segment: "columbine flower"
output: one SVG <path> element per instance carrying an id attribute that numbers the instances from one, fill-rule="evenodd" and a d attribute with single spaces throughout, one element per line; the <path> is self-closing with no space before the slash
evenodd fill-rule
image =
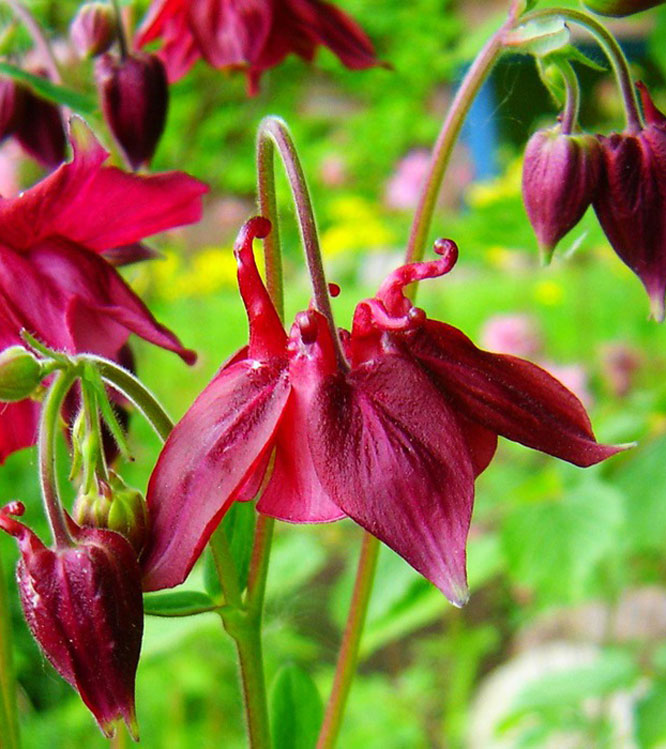
<path id="1" fill-rule="evenodd" d="M 143 626 L 143 611 L 140 571 L 132 546 L 120 535 L 112 531 L 71 527 L 75 544 L 48 549 L 31 530 L 10 516 L 23 514 L 24 508 L 19 501 L 0 509 L 0 528 L 17 538 L 21 555 L 17 571 L 17 581 L 24 614 L 33 635 L 54 667 L 69 684 L 77 690 L 107 737 L 113 736 L 116 721 L 123 719 L 134 738 L 138 740 L 134 701 L 134 681 L 139 658 Z"/>
<path id="2" fill-rule="evenodd" d="M 264 236 L 268 228 L 263 218 L 247 224 L 237 246 L 240 288 L 250 321 L 250 342 L 218 374 L 171 433 L 149 483 L 147 498 L 152 519 L 152 544 L 143 562 L 147 590 L 176 585 L 183 580 L 231 501 L 251 498 L 258 489 L 274 450 L 274 469 L 256 508 L 262 513 L 293 522 L 326 521 L 347 515 L 395 550 L 458 605 L 466 601 L 465 546 L 472 508 L 475 477 L 488 465 L 494 453 L 498 434 L 585 467 L 614 454 L 619 448 L 597 444 L 585 410 L 576 397 L 542 369 L 519 358 L 480 351 L 458 329 L 429 319 L 403 295 L 403 287 L 417 280 L 441 275 L 452 268 L 457 252 L 452 242 L 440 242 L 441 260 L 404 266 L 389 276 L 375 298 L 358 304 L 351 335 L 343 335 L 351 369 L 338 363 L 330 331 L 322 315 L 311 309 L 298 315 L 287 338 L 253 263 L 251 236 Z"/>
<path id="3" fill-rule="evenodd" d="M 292 51 L 310 62 L 318 45 L 328 46 L 350 69 L 363 69 L 377 64 L 372 44 L 360 27 L 334 5 L 318 0 L 256 0 L 250 3 L 240 0 L 154 0 L 137 39 L 139 47 L 161 37 L 164 43 L 160 54 L 165 63 L 170 81 L 179 80 L 200 57 L 216 68 L 242 68 L 247 72 L 250 92 L 255 93 L 263 70 L 276 66 Z"/>
<path id="4" fill-rule="evenodd" d="M 595 12 L 603 15 L 614 16 L 625 16 L 637 13 L 664 3 L 664 0 L 584 0 L 584 4 L 589 8 Z"/>
<path id="5" fill-rule="evenodd" d="M 204 184 L 179 172 L 141 178 L 102 164 L 108 155 L 81 122 L 73 124 L 74 159 L 16 198 L 0 199 L 0 349 L 20 342 L 19 333 L 24 328 L 51 348 L 71 352 L 93 352 L 119 361 L 130 332 L 178 354 L 190 363 L 195 358 L 168 329 L 158 323 L 112 265 L 146 257 L 148 251 L 139 243 L 143 238 L 173 226 L 198 220 L 201 210 L 201 195 L 207 190 Z M 0 415 L 0 461 L 16 449 L 35 443 L 38 405 L 28 399 L 2 408 Z"/>
<path id="6" fill-rule="evenodd" d="M 599 136 L 602 150 L 602 164 L 601 181 L 593 202 L 598 219 L 613 248 L 620 258 L 641 279 L 650 299 L 652 315 L 659 321 L 664 320 L 664 299 L 666 292 L 666 118 L 654 105 L 644 85 L 638 82 L 647 126 L 637 132 L 614 133 L 607 137 Z"/>

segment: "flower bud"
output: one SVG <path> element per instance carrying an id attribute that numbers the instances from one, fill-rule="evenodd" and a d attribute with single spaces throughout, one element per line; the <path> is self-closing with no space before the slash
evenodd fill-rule
<path id="1" fill-rule="evenodd" d="M 579 222 L 593 199 L 598 184 L 600 168 L 600 146 L 592 135 L 579 134 L 573 135 L 563 134 L 558 126 L 550 129 L 537 131 L 530 139 L 526 148 L 523 168 L 522 185 L 523 199 L 530 222 L 536 234 L 543 261 L 548 262 L 557 243 Z"/>
<path id="2" fill-rule="evenodd" d="M 115 40 L 117 28 L 114 8 L 106 2 L 90 2 L 82 5 L 71 24 L 69 34 L 73 45 L 81 57 L 95 57 L 107 51 Z"/>
<path id="3" fill-rule="evenodd" d="M 137 726 L 134 701 L 134 682 L 140 651 L 143 626 L 143 610 L 141 590 L 141 574 L 134 551 L 123 537 L 108 530 L 75 529 L 74 545 L 48 549 L 31 530 L 9 516 L 23 514 L 23 504 L 15 502 L 0 510 L 0 528 L 17 538 L 21 556 L 17 571 L 17 580 L 23 611 L 31 632 L 54 667 L 67 682 L 76 689 L 107 737 L 114 735 L 116 721 L 123 719 L 132 735 L 137 740 Z"/>
<path id="4" fill-rule="evenodd" d="M 30 396 L 40 384 L 43 374 L 42 365 L 33 354 L 20 345 L 16 345 L 3 350 L 0 354 L 0 401 L 9 402 L 20 401 Z"/>
<path id="5" fill-rule="evenodd" d="M 168 104 L 168 87 L 164 65 L 155 55 L 139 53 L 127 56 L 123 59 L 106 54 L 99 59 L 96 66 L 96 79 L 104 116 L 119 146 L 134 169 L 150 162 L 164 128 Z"/>
<path id="6" fill-rule="evenodd" d="M 603 15 L 620 17 L 638 13 L 661 4 L 666 0 L 584 0 L 584 4 L 591 10 L 596 13 Z"/>
<path id="7" fill-rule="evenodd" d="M 637 131 L 633 130 L 600 138 L 602 161 L 599 188 L 594 196 L 593 204 L 598 220 L 616 254 L 641 280 L 650 298 L 652 317 L 661 322 L 664 318 L 664 299 L 666 292 L 666 118 L 654 105 L 644 85 L 638 82 L 647 126 Z"/>
<path id="8" fill-rule="evenodd" d="M 0 76 L 0 141 L 13 133 L 21 117 L 24 103 L 25 88 L 17 84 L 15 80 L 7 76 Z"/>
<path id="9" fill-rule="evenodd" d="M 15 136 L 22 147 L 34 158 L 46 167 L 55 167 L 64 161 L 66 153 L 66 146 L 67 140 L 62 118 L 58 107 L 52 103 L 36 95 L 25 86 L 24 91 L 24 99 L 20 117 L 16 124 Z M 45 70 L 32 71 L 43 77 L 47 77 Z"/>
<path id="10" fill-rule="evenodd" d="M 73 519 L 80 525 L 86 527 L 113 530 L 125 537 L 132 546 L 138 556 L 146 542 L 148 534 L 148 515 L 146 503 L 141 492 L 126 485 L 120 476 L 111 471 L 109 477 L 109 484 L 98 479 L 96 488 L 87 493 L 77 495 L 72 512 Z"/>

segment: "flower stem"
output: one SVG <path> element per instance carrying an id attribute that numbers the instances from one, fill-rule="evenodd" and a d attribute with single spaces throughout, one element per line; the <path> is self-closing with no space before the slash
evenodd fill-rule
<path id="1" fill-rule="evenodd" d="M 561 132 L 564 134 L 571 134 L 577 126 L 580 107 L 580 88 L 577 77 L 573 68 L 567 60 L 558 65 L 561 74 L 565 85 L 566 99 L 561 121 Z"/>
<path id="2" fill-rule="evenodd" d="M 70 535 L 59 494 L 56 467 L 56 439 L 59 428 L 61 408 L 64 400 L 78 375 L 75 367 L 58 373 L 48 392 L 43 406 L 39 431 L 38 448 L 39 473 L 43 502 L 55 544 L 59 547 L 74 545 Z"/>
<path id="3" fill-rule="evenodd" d="M 332 749 L 335 745 L 339 732 L 351 684 L 357 665 L 361 637 L 374 580 L 379 549 L 379 541 L 373 536 L 366 532 L 364 536 L 350 608 L 336 667 L 334 681 L 317 744 L 317 749 Z"/>
<path id="4" fill-rule="evenodd" d="M 19 749 L 20 743 L 15 674 L 13 663 L 11 641 L 12 632 L 6 579 L 4 571 L 0 565 L 0 735 L 7 741 L 7 749 Z"/>
<path id="5" fill-rule="evenodd" d="M 304 174 L 292 137 L 284 121 L 276 117 L 270 116 L 263 119 L 259 126 L 257 138 L 258 153 L 260 165 L 259 174 L 260 196 L 260 207 L 272 209 L 274 215 L 268 216 L 274 225 L 276 221 L 274 179 L 265 177 L 273 168 L 273 149 L 269 143 L 279 151 L 289 181 L 298 218 L 300 232 L 312 285 L 315 305 L 318 311 L 326 317 L 335 347 L 339 366 L 344 370 L 348 369 L 333 316 L 328 287 L 325 275 L 312 204 Z"/>
<path id="6" fill-rule="evenodd" d="M 628 132 L 635 133 L 642 129 L 643 123 L 635 89 L 627 60 L 618 42 L 603 24 L 587 13 L 569 8 L 544 8 L 527 14 L 521 18 L 519 24 L 555 17 L 560 17 L 584 27 L 597 41 L 607 55 L 614 72 L 624 105 Z"/>
<path id="7" fill-rule="evenodd" d="M 128 53 L 128 48 L 121 9 L 118 0 L 110 0 L 113 7 L 116 19 L 116 36 L 119 46 L 121 59 L 126 60 Z"/>
<path id="8" fill-rule="evenodd" d="M 94 355 L 88 354 L 77 357 L 82 360 L 91 362 L 96 368 L 103 380 L 131 401 L 141 412 L 161 439 L 165 441 L 173 428 L 173 422 L 165 410 L 156 398 L 136 376 L 116 363 Z"/>
<path id="9" fill-rule="evenodd" d="M 488 40 L 468 70 L 455 95 L 433 149 L 429 170 L 421 190 L 418 204 L 412 224 L 405 259 L 405 263 L 420 261 L 423 257 L 435 207 L 445 173 L 455 144 L 472 102 L 503 51 L 502 37 L 505 31 L 514 22 L 511 17 Z"/>
<path id="10" fill-rule="evenodd" d="M 20 0 L 5 0 L 6 4 L 10 7 L 15 16 L 20 19 L 29 32 L 38 51 L 42 62 L 47 69 L 50 77 L 52 81 L 58 84 L 62 84 L 62 77 L 54 53 L 39 24 L 30 11 Z"/>

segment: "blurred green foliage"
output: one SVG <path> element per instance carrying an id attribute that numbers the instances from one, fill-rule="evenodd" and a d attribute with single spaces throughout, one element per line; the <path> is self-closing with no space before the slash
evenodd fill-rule
<path id="1" fill-rule="evenodd" d="M 550 268 L 538 268 L 536 246 L 520 198 L 520 152 L 526 133 L 556 117 L 530 63 L 510 58 L 494 74 L 500 177 L 464 188 L 455 175 L 443 188 L 449 199 L 436 217 L 435 231 L 457 239 L 462 261 L 449 277 L 423 284 L 418 301 L 432 317 L 447 320 L 478 340 L 488 319 L 501 314 L 527 315 L 540 332 L 546 366 L 575 364 L 585 373 L 596 434 L 605 442 L 639 442 L 637 447 L 587 472 L 502 441 L 496 459 L 479 480 L 469 551 L 470 604 L 459 612 L 390 550 L 382 549 L 362 647 L 362 660 L 339 746 L 401 748 L 444 747 L 539 746 L 572 735 L 580 746 L 619 746 L 621 725 L 641 749 L 665 745 L 666 651 L 659 643 L 666 631 L 666 329 L 647 320 L 647 302 L 638 281 L 613 254 L 591 214 L 564 240 Z M 385 205 L 385 188 L 400 159 L 413 149 L 432 145 L 456 80 L 498 18 L 480 24 L 468 14 L 480 3 L 439 0 L 340 0 L 375 39 L 380 56 L 394 67 L 356 73 L 345 70 L 331 54 L 321 50 L 313 67 L 295 58 L 265 75 L 259 97 L 247 100 L 242 76 L 221 74 L 200 64 L 173 88 L 169 122 L 154 169 L 182 168 L 212 184 L 204 226 L 156 240 L 168 259 L 129 270 L 127 276 L 148 299 L 157 317 L 201 353 L 198 364 L 188 371 L 175 356 L 136 341 L 139 373 L 176 417 L 182 414 L 224 359 L 245 342 L 245 316 L 234 288 L 230 242 L 254 200 L 254 133 L 258 121 L 268 113 L 283 115 L 293 131 L 312 189 L 332 279 L 344 284 L 334 308 L 341 324 L 348 325 L 355 302 L 373 293 L 384 271 L 400 262 L 410 214 Z M 314 527 L 278 526 L 269 577 L 265 635 L 268 683 L 273 684 L 272 717 L 286 733 L 283 746 L 307 746 L 330 684 L 360 546 L 360 530 L 349 521 Z M 215 615 L 187 618 L 149 618 L 137 684 L 137 706 L 143 741 L 147 747 L 242 747 L 245 743 L 234 651 Z M 1 535 L 0 562 L 10 587 L 23 742 L 26 748 L 76 749 L 106 745 L 85 708 L 40 655 L 21 618 L 11 571 L 17 558 L 14 541 Z M 20 498 L 28 506 L 27 521 L 48 538 L 40 508 L 33 450 L 11 456 L 0 471 L 2 499 Z M 651 13 L 647 40 L 632 63 L 656 87 L 657 100 L 665 101 L 666 10 Z M 308 300 L 291 208 L 281 189 L 288 276 L 288 318 Z M 603 131 L 620 121 L 599 71 L 585 71 L 584 125 Z M 148 426 L 134 416 L 130 436 L 136 462 L 122 468 L 127 482 L 144 488 L 160 445 Z M 56 38 L 64 34 L 78 2 L 36 0 L 29 5 Z M 247 570 L 248 504 L 225 520 L 240 571 Z M 203 598 L 192 591 L 211 591 L 204 558 L 171 606 Z M 619 390 L 609 351 L 630 353 L 629 386 Z M 571 654 L 586 647 L 583 662 L 540 660 L 554 641 Z M 91 93 L 90 74 L 71 71 L 66 82 Z M 493 680 L 516 671 L 513 684 L 492 692 Z M 626 721 L 611 709 L 616 695 L 624 695 Z M 221 207 L 238 205 L 239 218 L 228 221 Z M 98 114 L 90 118 L 101 137 L 110 142 Z M 290 723 L 288 715 L 310 704 L 301 721 Z M 640 621 L 622 623 L 627 607 Z M 325 177 L 332 162 L 341 175 Z"/>

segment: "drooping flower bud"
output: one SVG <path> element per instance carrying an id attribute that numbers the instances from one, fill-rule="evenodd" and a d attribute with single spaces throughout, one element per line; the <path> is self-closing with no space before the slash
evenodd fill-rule
<path id="1" fill-rule="evenodd" d="M 163 131 L 168 107 L 168 87 L 164 65 L 155 55 L 139 53 L 121 59 L 107 54 L 99 59 L 96 66 L 96 79 L 105 118 L 118 144 L 135 170 L 150 161 Z"/>
<path id="2" fill-rule="evenodd" d="M 80 493 L 75 500 L 72 515 L 75 522 L 84 527 L 113 530 L 122 535 L 129 541 L 138 557 L 147 540 L 148 532 L 148 511 L 142 494 L 137 490 L 127 486 L 121 477 L 111 470 L 108 483 L 98 479 L 96 488 L 87 493 Z"/>
<path id="3" fill-rule="evenodd" d="M 15 135 L 21 146 L 34 158 L 46 167 L 56 167 L 65 160 L 66 148 L 67 139 L 62 118 L 58 107 L 52 103 L 38 96 L 25 86 L 21 116 L 16 124 Z M 45 70 L 38 70 L 32 72 L 43 77 L 47 77 Z"/>
<path id="4" fill-rule="evenodd" d="M 22 116 L 25 88 L 17 84 L 15 80 L 7 76 L 0 76 L 0 141 L 13 133 Z"/>
<path id="5" fill-rule="evenodd" d="M 654 105 L 644 85 L 638 82 L 647 126 L 636 132 L 614 133 L 607 137 L 599 136 L 602 155 L 602 167 L 599 187 L 593 200 L 593 205 L 599 221 L 612 247 L 623 262 L 640 278 L 650 298 L 652 317 L 661 322 L 664 318 L 664 299 L 666 292 L 666 118 Z"/>
<path id="6" fill-rule="evenodd" d="M 43 374 L 43 367 L 33 354 L 20 345 L 16 345 L 3 350 L 0 354 L 0 401 L 9 402 L 17 402 L 29 397 L 40 384 Z"/>
<path id="7" fill-rule="evenodd" d="M 0 527 L 18 540 L 21 557 L 17 570 L 17 580 L 24 614 L 33 635 L 56 670 L 76 689 L 107 737 L 114 735 L 116 721 L 123 719 L 133 737 L 138 738 L 134 701 L 134 682 L 140 651 L 143 626 L 143 612 L 140 571 L 135 553 L 127 541 L 118 534 L 107 530 L 76 529 L 75 545 L 48 549 L 31 530 L 10 516 L 23 514 L 24 508 L 19 501 L 0 509 Z"/>
<path id="8" fill-rule="evenodd" d="M 580 220 L 591 203 L 598 185 L 600 169 L 600 145 L 593 136 L 584 134 L 565 134 L 557 127 L 538 131 L 530 138 L 526 148 L 523 168 L 522 185 L 523 200 L 531 224 L 536 234 L 543 261 L 548 262 L 556 245 Z"/>
<path id="9" fill-rule="evenodd" d="M 626 16 L 640 12 L 664 3 L 665 0 L 584 0 L 584 4 L 591 10 L 596 13 L 603 15 L 619 17 Z"/>
<path id="10" fill-rule="evenodd" d="M 90 2 L 82 5 L 71 24 L 69 33 L 72 43 L 81 57 L 95 57 L 107 51 L 115 41 L 117 26 L 114 8 L 110 4 L 103 2 Z"/>

